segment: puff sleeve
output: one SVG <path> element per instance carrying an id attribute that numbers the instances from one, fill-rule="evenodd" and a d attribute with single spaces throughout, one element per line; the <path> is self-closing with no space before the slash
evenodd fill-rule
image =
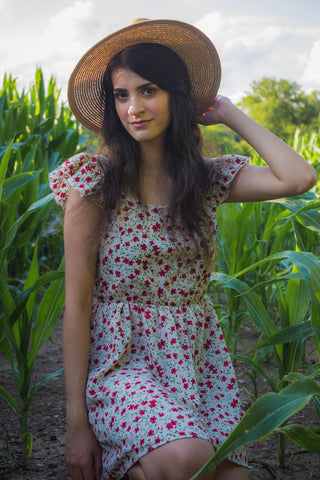
<path id="1" fill-rule="evenodd" d="M 228 198 L 230 185 L 236 175 L 242 167 L 249 163 L 249 158 L 244 156 L 234 155 L 225 155 L 220 157 L 212 159 L 207 159 L 211 186 L 210 190 L 216 205 L 218 205 Z"/>
<path id="2" fill-rule="evenodd" d="M 103 173 L 98 161 L 98 159 L 102 159 L 105 157 L 84 153 L 80 153 L 66 160 L 56 169 L 49 174 L 49 183 L 54 195 L 55 201 L 64 208 L 70 188 L 71 187 L 79 191 L 81 196 L 86 196 L 88 193 L 96 191 L 102 184 L 103 177 Z"/>

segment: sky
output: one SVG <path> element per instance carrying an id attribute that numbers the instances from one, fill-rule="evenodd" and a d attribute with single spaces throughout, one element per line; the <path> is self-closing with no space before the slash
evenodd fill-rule
<path id="1" fill-rule="evenodd" d="M 44 72 L 46 83 L 53 74 L 65 100 L 68 78 L 78 60 L 95 43 L 109 34 L 129 24 L 133 19 L 141 17 L 153 19 L 174 19 L 190 23 L 204 31 L 214 43 L 220 55 L 222 66 L 222 79 L 219 93 L 228 96 L 236 102 L 249 90 L 253 81 L 258 81 L 265 77 L 281 78 L 296 82 L 307 92 L 320 89 L 320 0 L 314 0 L 111 0 L 0 0 L 0 79 L 7 72 L 17 79 L 19 87 L 27 89 L 35 74 L 36 67 L 41 67 Z"/>

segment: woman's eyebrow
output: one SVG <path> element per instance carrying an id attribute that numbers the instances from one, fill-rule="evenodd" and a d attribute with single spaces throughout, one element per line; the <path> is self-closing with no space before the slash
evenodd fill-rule
<path id="1" fill-rule="evenodd" d="M 117 88 L 113 88 L 113 92 L 116 93 L 126 93 L 127 91 L 127 90 L 123 88 L 119 88 L 115 87 Z"/>
<path id="2" fill-rule="evenodd" d="M 139 90 L 147 88 L 154 85 L 154 83 L 152 82 L 146 82 L 146 83 L 139 85 L 136 88 L 136 90 Z M 126 88 L 116 87 L 112 90 L 115 92 L 126 92 L 127 90 Z"/>
<path id="3" fill-rule="evenodd" d="M 137 89 L 144 89 L 154 85 L 154 83 L 152 82 L 147 82 L 137 87 Z"/>

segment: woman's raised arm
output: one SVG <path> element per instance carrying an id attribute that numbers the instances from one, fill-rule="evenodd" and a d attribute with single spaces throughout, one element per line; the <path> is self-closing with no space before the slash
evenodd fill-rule
<path id="1" fill-rule="evenodd" d="M 229 127 L 244 139 L 266 162 L 267 166 L 261 166 L 247 165 L 239 172 L 231 184 L 228 202 L 257 201 L 296 195 L 303 193 L 315 185 L 317 178 L 316 171 L 302 157 L 283 141 L 250 118 L 238 108 L 226 97 L 217 97 L 212 110 L 200 119 L 200 123 L 207 125 L 222 123 Z"/>

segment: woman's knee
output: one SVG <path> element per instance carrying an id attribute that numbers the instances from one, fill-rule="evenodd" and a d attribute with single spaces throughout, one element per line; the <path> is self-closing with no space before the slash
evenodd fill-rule
<path id="1" fill-rule="evenodd" d="M 140 464 L 147 480 L 189 480 L 197 471 L 201 469 L 204 465 L 214 454 L 214 449 L 211 443 L 205 439 L 193 438 L 187 438 L 173 441 L 154 450 L 140 459 Z M 213 478 L 214 470 L 200 476 L 201 480 L 210 480 Z"/>
<path id="2" fill-rule="evenodd" d="M 248 480 L 248 470 L 247 468 L 234 463 L 227 459 L 225 459 L 217 466 L 215 475 L 214 480 Z"/>

